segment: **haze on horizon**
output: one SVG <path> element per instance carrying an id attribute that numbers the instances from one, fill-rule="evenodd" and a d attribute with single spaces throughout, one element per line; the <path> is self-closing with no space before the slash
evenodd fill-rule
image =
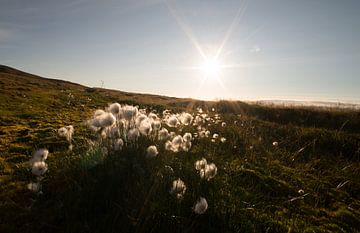
<path id="1" fill-rule="evenodd" d="M 45 77 L 62 79 L 90 86 L 99 86 L 126 91 L 205 99 L 238 99 L 245 100 L 265 99 L 314 100 L 352 102 L 360 102 L 360 1 L 312 0 L 297 1 L 279 0 L 269 1 L 263 0 L 219 1 L 213 0 L 183 1 L 147 0 L 142 1 L 124 0 L 68 0 L 60 1 L 38 0 L 0 0 L 0 63 Z M 212 62 L 211 58 L 216 56 L 218 62 Z"/>

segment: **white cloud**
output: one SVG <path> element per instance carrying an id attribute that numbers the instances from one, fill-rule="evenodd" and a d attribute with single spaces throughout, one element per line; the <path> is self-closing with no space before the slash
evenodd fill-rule
<path id="1" fill-rule="evenodd" d="M 261 48 L 258 46 L 257 45 L 253 46 L 250 50 L 250 52 L 255 53 L 257 53 L 261 51 Z"/>

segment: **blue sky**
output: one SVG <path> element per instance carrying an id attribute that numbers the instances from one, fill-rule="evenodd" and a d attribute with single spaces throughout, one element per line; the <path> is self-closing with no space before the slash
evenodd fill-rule
<path id="1" fill-rule="evenodd" d="M 245 1 L 195 0 L 168 1 L 160 0 L 137 1 L 133 0 L 61 0 L 0 0 L 0 63 L 43 76 L 68 80 L 90 86 L 101 86 L 104 82 L 104 87 L 126 91 L 208 99 L 266 99 L 360 101 L 360 0 L 305 0 L 301 1 L 289 0 L 249 0 Z M 199 47 L 207 57 L 214 55 L 219 47 L 225 41 L 219 57 L 220 64 L 228 68 L 223 68 L 217 78 L 209 77 L 200 70 L 194 68 L 203 63 L 204 59 L 195 45 Z"/>

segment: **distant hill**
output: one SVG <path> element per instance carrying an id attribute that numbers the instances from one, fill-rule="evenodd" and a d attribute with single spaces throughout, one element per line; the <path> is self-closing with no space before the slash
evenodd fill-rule
<path id="1" fill-rule="evenodd" d="M 2 111 L 11 115 L 18 113 L 25 114 L 26 112 L 54 107 L 61 109 L 64 108 L 76 112 L 79 108 L 88 111 L 95 108 L 104 106 L 111 102 L 115 102 L 139 105 L 144 106 L 157 106 L 158 109 L 191 109 L 195 107 L 211 108 L 215 108 L 224 113 L 245 114 L 253 116 L 263 120 L 285 124 L 289 123 L 301 126 L 306 126 L 336 129 L 340 129 L 351 132 L 357 132 L 360 127 L 360 112 L 357 107 L 349 108 L 338 105 L 323 105 L 319 107 L 315 106 L 320 104 L 308 105 L 292 101 L 258 101 L 245 103 L 240 101 L 228 101 L 224 100 L 216 101 L 205 101 L 186 98 L 178 98 L 147 94 L 131 93 L 117 90 L 113 90 L 101 88 L 93 88 L 62 80 L 46 78 L 18 70 L 4 65 L 0 65 L 0 107 Z M 26 103 L 31 109 L 25 107 Z"/>

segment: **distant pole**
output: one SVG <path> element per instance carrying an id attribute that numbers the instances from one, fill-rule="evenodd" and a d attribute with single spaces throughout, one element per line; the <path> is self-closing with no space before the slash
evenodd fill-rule
<path id="1" fill-rule="evenodd" d="M 104 85 L 104 81 L 102 80 L 101 80 L 101 87 L 102 89 Z"/>

